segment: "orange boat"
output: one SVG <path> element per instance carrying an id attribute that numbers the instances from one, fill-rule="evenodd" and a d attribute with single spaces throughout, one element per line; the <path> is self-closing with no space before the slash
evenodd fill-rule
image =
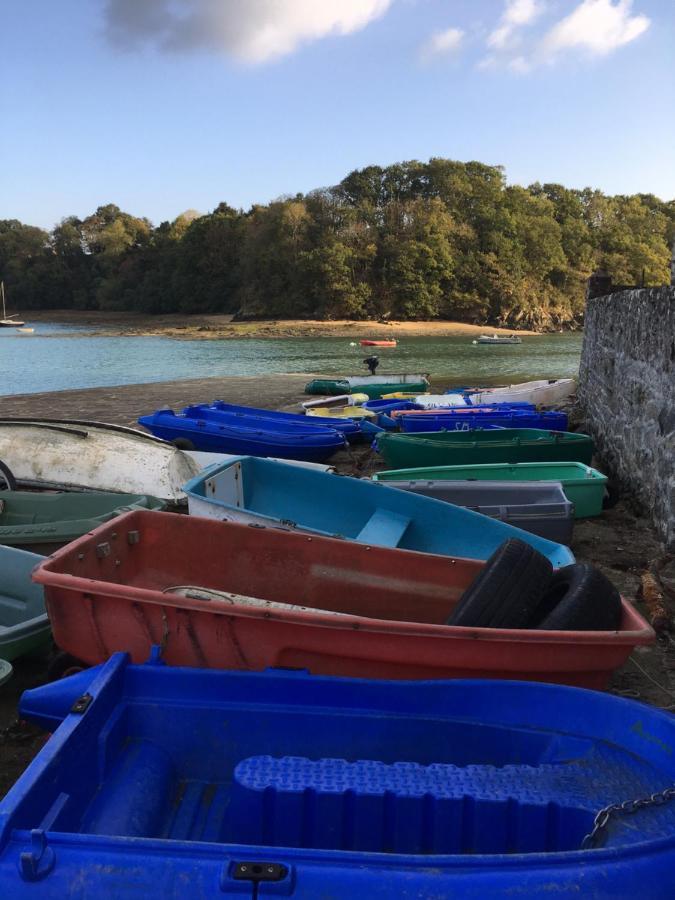
<path id="1" fill-rule="evenodd" d="M 397 347 L 397 340 L 362 340 L 359 342 L 361 346 L 388 347 Z"/>

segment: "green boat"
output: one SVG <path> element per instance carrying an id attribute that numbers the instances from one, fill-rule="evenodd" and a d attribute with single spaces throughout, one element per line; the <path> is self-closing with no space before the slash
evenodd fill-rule
<path id="1" fill-rule="evenodd" d="M 382 471 L 372 476 L 373 480 L 385 482 L 416 480 L 480 481 L 547 482 L 560 482 L 567 498 L 574 505 L 576 519 L 601 515 L 607 480 L 607 476 L 585 464 L 577 462 L 533 462 L 510 464 L 483 464 L 463 466 L 446 466 Z"/>
<path id="2" fill-rule="evenodd" d="M 350 376 L 337 379 L 314 379 L 307 384 L 304 389 L 306 394 L 329 395 L 329 396 L 356 393 L 363 393 L 368 395 L 369 399 L 378 399 L 384 394 L 402 391 L 422 394 L 428 391 L 429 387 L 428 376 L 423 374 L 384 373 L 374 375 L 360 376 Z"/>
<path id="3" fill-rule="evenodd" d="M 13 548 L 0 546 L 0 569 L 2 576 L 0 587 L 0 659 L 11 661 L 27 653 L 47 646 L 51 640 L 51 628 L 45 608 L 43 587 L 31 581 L 31 572 L 36 565 L 43 561 L 44 557 Z"/>
<path id="4" fill-rule="evenodd" d="M 18 491 L 0 492 L 0 544 L 17 547 L 36 553 L 50 554 L 56 549 L 92 530 L 104 522 L 130 509 L 143 509 L 162 510 L 166 504 L 162 501 L 151 496 L 101 492 L 78 492 L 38 493 Z"/>
<path id="5" fill-rule="evenodd" d="M 593 451 L 593 443 L 590 436 L 583 434 L 551 431 L 539 429 L 497 429 L 481 431 L 447 431 L 404 434 L 390 433 L 379 433 L 375 440 L 375 445 L 390 467 L 397 468 L 498 463 L 544 462 L 574 461 L 590 464 Z"/>

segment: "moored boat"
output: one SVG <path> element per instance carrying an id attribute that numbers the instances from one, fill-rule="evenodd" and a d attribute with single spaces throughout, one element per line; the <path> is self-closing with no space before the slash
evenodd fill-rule
<path id="1" fill-rule="evenodd" d="M 7 316 L 6 309 L 6 302 L 4 286 L 4 282 L 0 282 L 0 293 L 2 304 L 2 318 L 0 318 L 0 327 L 13 327 L 20 329 L 25 326 L 25 322 L 17 317 L 19 314 L 14 314 L 10 316 Z M 31 332 L 34 329 L 30 329 Z"/>
<path id="2" fill-rule="evenodd" d="M 352 376 L 336 379 L 314 379 L 305 386 L 305 393 L 312 394 L 339 394 L 362 393 L 367 394 L 370 399 L 380 398 L 383 394 L 401 391 L 413 392 L 421 394 L 427 391 L 429 386 L 428 376 L 421 374 L 402 374 L 380 373 L 375 375 L 359 376 Z"/>
<path id="3" fill-rule="evenodd" d="M 0 459 L 6 463 L 22 485 L 71 490 L 92 490 L 147 495 L 171 502 L 183 501 L 182 485 L 199 472 L 199 465 L 169 444 L 139 430 L 83 420 L 41 419 L 5 419 L 0 419 Z"/>
<path id="4" fill-rule="evenodd" d="M 567 498 L 574 506 L 575 518 L 582 518 L 600 515 L 603 507 L 603 501 L 608 481 L 607 477 L 595 469 L 580 462 L 556 462 L 547 462 L 456 465 L 400 469 L 378 472 L 372 476 L 373 480 L 389 483 L 400 481 L 427 479 L 463 482 L 486 481 L 508 481 L 522 483 L 555 481 L 561 484 Z"/>
<path id="5" fill-rule="evenodd" d="M 31 571 L 42 561 L 44 557 L 13 547 L 0 546 L 0 569 L 2 576 L 0 587 L 0 658 L 11 661 L 25 654 L 47 646 L 51 640 L 51 630 L 45 606 L 42 587 L 31 582 Z"/>
<path id="6" fill-rule="evenodd" d="M 669 801 L 675 781 L 675 720 L 665 712 L 625 698 L 556 685 L 479 681 L 389 682 L 318 677 L 297 671 L 223 672 L 158 665 L 157 653 L 147 665 L 137 666 L 118 653 L 104 665 L 23 693 L 20 715 L 54 734 L 0 804 L 0 883 L 11 900 L 54 900 L 81 895 L 83 883 L 98 897 L 165 897 L 168 884 L 172 900 L 206 900 L 218 893 L 233 897 L 286 896 L 301 900 L 329 895 L 359 900 L 400 897 L 509 898 L 519 895 L 535 898 L 577 893 L 598 898 L 668 900 L 675 857 L 675 803 Z M 634 814 L 612 813 L 594 830 L 599 811 L 628 804 Z M 636 808 L 630 802 L 653 797 Z"/>
<path id="7" fill-rule="evenodd" d="M 24 549 L 35 553 L 47 555 L 67 543 L 94 529 L 99 525 L 130 509 L 140 508 L 162 510 L 166 504 L 162 501 L 148 496 L 98 492 L 70 492 L 48 493 L 13 491 L 0 492 L 0 544 Z"/>
<path id="8" fill-rule="evenodd" d="M 377 433 L 374 443 L 390 468 L 401 468 L 490 463 L 504 463 L 578 461 L 590 465 L 593 449 L 592 438 L 585 434 L 535 429 L 496 429 L 498 430 L 421 432 L 413 434 Z"/>
<path id="9" fill-rule="evenodd" d="M 569 398 L 576 391 L 576 385 L 574 379 L 559 379 L 555 380 L 540 380 L 521 383 L 502 387 L 486 388 L 469 393 L 469 402 L 473 404 L 488 404 L 494 401 L 507 402 L 527 402 L 536 405 L 552 406 Z"/>
<path id="10" fill-rule="evenodd" d="M 516 335 L 503 335 L 493 334 L 492 336 L 488 335 L 480 335 L 478 339 L 471 341 L 475 345 L 513 345 L 522 344 L 522 339 Z"/>
<path id="11" fill-rule="evenodd" d="M 444 429 L 451 430 L 464 427 L 477 428 L 493 425 L 501 428 L 518 429 L 524 428 L 566 431 L 568 427 L 568 416 L 562 412 L 548 411 L 544 412 L 521 409 L 477 408 L 470 407 L 444 410 L 396 410 L 389 414 L 399 422 L 403 432 L 430 432 Z"/>
<path id="12" fill-rule="evenodd" d="M 156 436 L 166 441 L 179 442 L 182 449 L 231 454 L 243 454 L 257 456 L 323 462 L 348 445 L 343 433 L 331 428 L 319 428 L 311 425 L 283 430 L 273 424 L 269 427 L 248 427 L 236 425 L 213 416 L 176 414 L 172 409 L 161 409 L 150 415 L 139 417 L 138 422 Z"/>
<path id="13" fill-rule="evenodd" d="M 396 347 L 398 342 L 395 340 L 360 340 L 359 342 L 360 346 L 369 346 L 389 348 Z"/>
<path id="14" fill-rule="evenodd" d="M 464 507 L 559 543 L 569 545 L 572 541 L 574 510 L 573 505 L 566 497 L 559 482 L 533 482 L 521 484 L 495 481 L 454 482 L 442 479 L 409 478 L 385 482 L 391 486 Z"/>
<path id="15" fill-rule="evenodd" d="M 334 415 L 328 414 L 326 420 L 318 423 L 305 414 L 285 412 L 233 405 L 218 400 L 210 404 L 191 405 L 183 409 L 181 415 L 194 419 L 203 419 L 250 428 L 284 432 L 294 434 L 317 433 L 311 429 L 330 428 L 341 432 L 349 439 L 359 438 L 360 434 L 359 423 L 339 416 L 339 410 Z"/>
<path id="16" fill-rule="evenodd" d="M 185 486 L 191 515 L 202 515 L 213 518 L 281 526 L 359 541 L 367 544 L 486 560 L 508 537 L 517 537 L 529 543 L 550 559 L 555 566 L 567 565 L 575 560 L 568 548 L 452 505 L 394 490 L 372 482 L 289 466 L 268 460 L 247 457 L 204 472 Z"/>

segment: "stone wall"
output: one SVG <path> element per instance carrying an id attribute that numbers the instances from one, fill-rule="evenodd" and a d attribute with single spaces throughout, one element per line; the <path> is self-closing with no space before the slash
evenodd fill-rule
<path id="1" fill-rule="evenodd" d="M 610 472 L 634 497 L 653 520 L 659 534 L 668 548 L 675 549 L 675 287 L 627 290 L 589 300 L 586 308 L 578 397 L 585 419 L 585 426 L 594 437 L 598 453 Z"/>

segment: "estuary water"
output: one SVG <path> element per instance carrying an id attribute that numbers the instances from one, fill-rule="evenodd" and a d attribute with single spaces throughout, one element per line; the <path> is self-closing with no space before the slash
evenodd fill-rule
<path id="1" fill-rule="evenodd" d="M 183 340 L 156 337 L 91 336 L 91 329 L 40 323 L 33 334 L 20 334 L 13 329 L 0 329 L 0 395 L 28 393 L 209 377 L 285 373 L 318 373 L 328 375 L 368 374 L 361 361 L 370 353 L 348 338 L 320 337 L 269 339 Z M 570 377 L 577 375 L 582 338 L 579 332 L 525 337 L 520 345 L 506 346 L 473 345 L 471 336 L 435 338 L 415 337 L 401 339 L 396 349 L 369 348 L 380 356 L 380 373 L 412 372 L 430 373 L 446 384 L 493 384 L 541 378 Z"/>

